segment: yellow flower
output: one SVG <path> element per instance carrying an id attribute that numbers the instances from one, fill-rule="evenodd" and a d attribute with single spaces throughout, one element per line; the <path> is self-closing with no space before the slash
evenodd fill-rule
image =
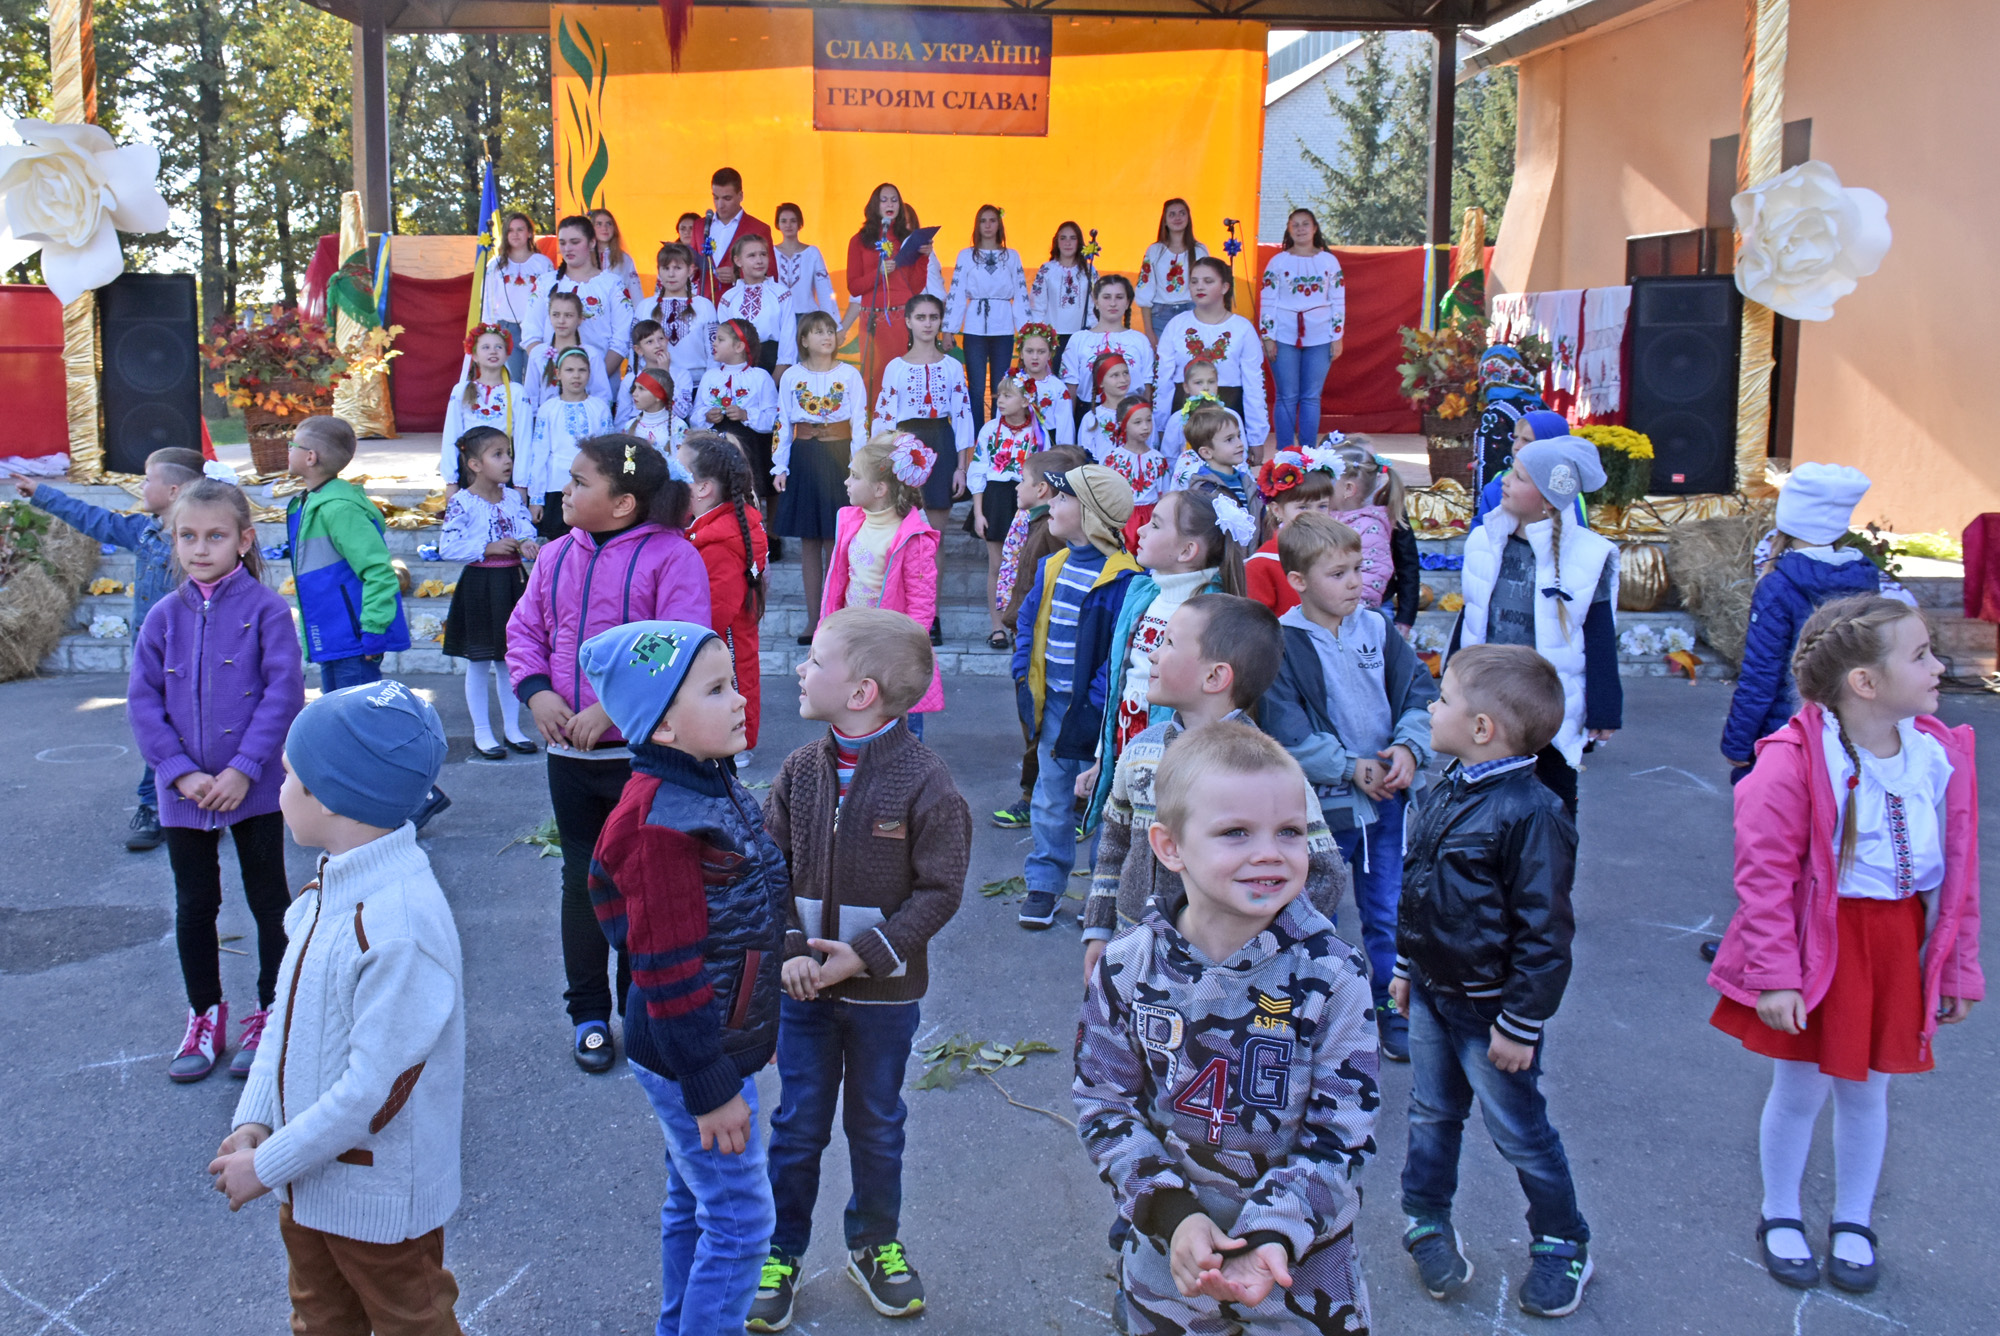
<path id="1" fill-rule="evenodd" d="M 87 593 L 94 596 L 117 594 L 125 591 L 125 584 L 114 579 L 100 577 L 92 581 L 88 587 Z"/>
<path id="2" fill-rule="evenodd" d="M 1438 609 L 1445 612 L 1456 613 L 1462 610 L 1464 606 L 1464 599 L 1460 593 L 1449 593 L 1438 599 L 1437 604 Z"/>
<path id="3" fill-rule="evenodd" d="M 296 586 L 294 578 L 288 577 L 283 581 L 279 591 L 282 595 L 291 596 L 296 594 Z"/>

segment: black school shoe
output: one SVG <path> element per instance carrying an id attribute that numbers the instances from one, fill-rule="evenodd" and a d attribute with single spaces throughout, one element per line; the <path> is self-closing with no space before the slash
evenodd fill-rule
<path id="1" fill-rule="evenodd" d="M 501 761 L 507 759 L 509 753 L 504 747 L 497 745 L 490 748 L 481 747 L 475 742 L 473 749 L 478 756 L 490 761 Z"/>
<path id="2" fill-rule="evenodd" d="M 601 1074 L 610 1070 L 615 1060 L 615 1048 L 607 1023 L 602 1021 L 580 1023 L 575 1032 L 573 1057 L 579 1067 L 588 1074 Z"/>
<path id="3" fill-rule="evenodd" d="M 1519 1308 L 1530 1315 L 1548 1318 L 1568 1316 L 1580 1306 L 1584 1289 L 1594 1270 L 1586 1242 L 1539 1236 L 1531 1242 L 1530 1269 L 1519 1296 Z"/>
<path id="4" fill-rule="evenodd" d="M 1031 891 L 1025 896 L 1017 917 L 1021 926 L 1033 930 L 1046 929 L 1054 923 L 1057 910 L 1057 897 L 1053 892 Z"/>
<path id="5" fill-rule="evenodd" d="M 1837 1221 L 1829 1225 L 1829 1255 L 1826 1267 L 1826 1278 L 1837 1288 L 1855 1294 L 1873 1293 L 1879 1282 L 1879 1253 L 1871 1263 L 1859 1265 L 1847 1262 L 1832 1253 L 1831 1249 L 1835 1236 L 1842 1233 L 1850 1233 L 1865 1239 L 1874 1254 L 1879 1246 L 1875 1234 L 1868 1228 L 1857 1224 Z"/>
<path id="6" fill-rule="evenodd" d="M 1432 1298 L 1442 1300 L 1467 1283 L 1474 1273 L 1474 1266 L 1464 1254 L 1461 1237 L 1449 1222 L 1433 1221 L 1413 1221 L 1406 1230 L 1403 1243 L 1418 1268 L 1422 1286 Z"/>
<path id="7" fill-rule="evenodd" d="M 1820 1284 L 1821 1274 L 1817 1262 L 1810 1257 L 1802 1260 L 1783 1258 L 1773 1253 L 1768 1246 L 1765 1236 L 1773 1229 L 1791 1228 L 1804 1234 L 1804 1223 L 1798 1219 L 1777 1218 L 1760 1220 L 1756 1233 L 1763 1263 L 1773 1278 L 1790 1287 L 1804 1290 L 1816 1288 Z"/>
<path id="8" fill-rule="evenodd" d="M 140 805 L 135 811 L 127 829 L 126 848 L 130 851 L 137 852 L 150 851 L 164 842 L 164 835 L 156 807 L 152 805 Z"/>
<path id="9" fill-rule="evenodd" d="M 800 1259 L 788 1257 L 773 1248 L 763 1265 L 759 1285 L 745 1321 L 745 1329 L 750 1332 L 773 1333 L 785 1330 L 792 1322 Z"/>
<path id="10" fill-rule="evenodd" d="M 921 1281 L 916 1271 L 909 1266 L 900 1242 L 893 1241 L 851 1252 L 846 1275 L 862 1289 L 872 1307 L 881 1315 L 892 1318 L 910 1317 L 922 1311 L 925 1300 Z"/>

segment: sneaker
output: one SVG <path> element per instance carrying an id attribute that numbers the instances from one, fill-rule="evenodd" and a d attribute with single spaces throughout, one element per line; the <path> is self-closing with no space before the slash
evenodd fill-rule
<path id="1" fill-rule="evenodd" d="M 615 1049 L 607 1022 L 590 1020 L 575 1027 L 573 1057 L 579 1067 L 588 1074 L 601 1074 L 610 1070 L 615 1060 Z"/>
<path id="2" fill-rule="evenodd" d="M 225 1001 L 200 1013 L 189 1010 L 186 1032 L 179 1050 L 169 1067 L 169 1078 L 176 1083 L 199 1082 L 211 1073 L 220 1057 L 225 1044 L 228 1009 Z"/>
<path id="3" fill-rule="evenodd" d="M 241 1019 L 242 1029 L 238 1047 L 231 1059 L 229 1073 L 233 1079 L 245 1079 L 250 1074 L 269 1015 L 268 1010 L 261 1008 Z"/>
<path id="4" fill-rule="evenodd" d="M 745 1322 L 746 1331 L 768 1333 L 783 1331 L 791 1325 L 800 1259 L 788 1257 L 773 1249 L 764 1262 L 758 1289 Z"/>
<path id="5" fill-rule="evenodd" d="M 1055 893 L 1046 891 L 1028 891 L 1018 914 L 1018 921 L 1023 927 L 1031 929 L 1044 929 L 1052 926 L 1056 915 L 1057 897 Z"/>
<path id="6" fill-rule="evenodd" d="M 1395 1062 L 1409 1062 L 1408 1018 L 1398 1012 L 1393 1003 L 1386 1001 L 1377 1009 L 1378 1045 L 1381 1056 Z"/>
<path id="7" fill-rule="evenodd" d="M 1008 806 L 994 811 L 991 816 L 991 825 L 1001 829 L 1026 829 L 1031 825 L 1029 801 L 1024 798 Z"/>
<path id="8" fill-rule="evenodd" d="M 156 806 L 143 804 L 137 807 L 129 824 L 126 845 L 128 851 L 139 852 L 152 850 L 163 843 L 164 837 Z"/>
<path id="9" fill-rule="evenodd" d="M 1584 1288 L 1593 1273 L 1593 1264 L 1589 1256 L 1587 1243 L 1544 1236 L 1532 1240 L 1530 1252 L 1530 1269 L 1519 1296 L 1519 1307 L 1527 1314 L 1543 1317 L 1562 1317 L 1573 1313 L 1580 1305 Z"/>
<path id="10" fill-rule="evenodd" d="M 880 1315 L 893 1318 L 910 1316 L 921 1312 L 924 1306 L 924 1293 L 919 1275 L 909 1266 L 900 1242 L 891 1242 L 851 1252 L 846 1273 L 865 1293 L 870 1303 Z"/>
<path id="11" fill-rule="evenodd" d="M 1418 1267 L 1422 1286 L 1432 1298 L 1442 1300 L 1467 1283 L 1474 1273 L 1474 1266 L 1464 1254 L 1461 1237 L 1449 1222 L 1429 1221 L 1412 1221 L 1404 1236 L 1404 1245 Z"/>

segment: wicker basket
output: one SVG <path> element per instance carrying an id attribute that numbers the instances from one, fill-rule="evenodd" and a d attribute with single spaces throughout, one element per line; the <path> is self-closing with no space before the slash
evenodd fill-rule
<path id="1" fill-rule="evenodd" d="M 1450 478 L 1471 493 L 1475 491 L 1476 450 L 1472 439 L 1477 428 L 1478 416 L 1469 412 L 1453 419 L 1442 419 L 1433 414 L 1424 414 L 1423 423 L 1432 482 Z"/>
<path id="2" fill-rule="evenodd" d="M 293 433 L 304 417 L 280 415 L 252 404 L 243 409 L 253 468 L 258 476 L 282 474 L 288 470 L 288 454 Z M 318 399 L 326 397 L 324 388 L 304 380 L 280 380 L 268 387 L 276 393 L 305 395 Z"/>

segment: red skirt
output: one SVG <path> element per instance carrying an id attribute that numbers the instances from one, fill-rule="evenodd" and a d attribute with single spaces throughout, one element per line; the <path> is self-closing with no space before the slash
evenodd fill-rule
<path id="1" fill-rule="evenodd" d="M 1934 1062 L 1923 1048 L 1924 994 L 1921 961 L 1926 912 L 1920 896 L 1894 901 L 1842 896 L 1838 903 L 1836 968 L 1828 993 L 1809 1014 L 1804 1031 L 1792 1036 L 1764 1025 L 1754 1008 L 1725 997 L 1718 1002 L 1710 1023 L 1741 1041 L 1750 1051 L 1777 1059 L 1815 1063 L 1825 1074 L 1848 1080 L 1866 1080 L 1870 1071 L 1901 1074 L 1931 1071 Z"/>

